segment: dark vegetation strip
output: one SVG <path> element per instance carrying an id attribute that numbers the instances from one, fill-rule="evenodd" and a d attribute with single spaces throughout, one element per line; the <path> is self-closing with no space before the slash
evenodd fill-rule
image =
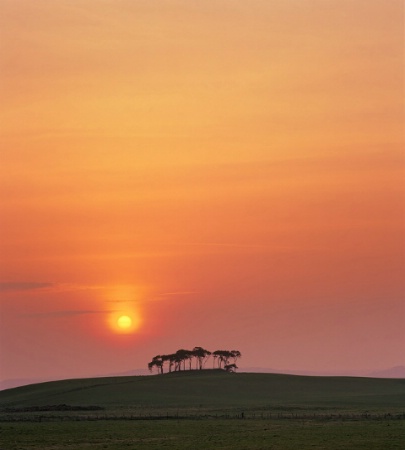
<path id="1" fill-rule="evenodd" d="M 361 413 L 363 414 L 325 414 L 269 413 L 251 414 L 240 413 L 236 414 L 161 414 L 157 415 L 147 414 L 140 414 L 136 415 L 132 414 L 77 415 L 34 414 L 8 414 L 0 415 L 0 422 L 44 422 L 71 421 L 101 421 L 105 420 L 120 421 L 145 421 L 168 420 L 213 420 L 217 419 L 238 420 L 290 420 L 327 422 L 332 421 L 382 421 L 405 420 L 405 413 L 393 414 L 389 413 L 379 414 Z"/>
<path id="2" fill-rule="evenodd" d="M 32 406 L 22 407 L 9 407 L 5 408 L 0 412 L 10 413 L 33 412 L 60 411 L 95 411 L 104 410 L 104 407 L 92 405 L 88 406 L 75 406 L 64 404 L 57 405 Z"/>

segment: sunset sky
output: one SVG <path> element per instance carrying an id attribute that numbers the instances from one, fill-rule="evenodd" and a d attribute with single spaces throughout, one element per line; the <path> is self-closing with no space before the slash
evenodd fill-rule
<path id="1" fill-rule="evenodd" d="M 405 364 L 405 271 L 404 0 L 0 0 L 0 315 L 0 380 L 19 378 L 65 378 L 109 374 L 144 368 L 154 355 L 197 346 L 209 349 L 239 349 L 243 356 L 238 366 L 341 373 L 360 370 L 376 370 Z M 117 319 L 124 314 L 133 320 L 129 328 L 118 328 Z"/>

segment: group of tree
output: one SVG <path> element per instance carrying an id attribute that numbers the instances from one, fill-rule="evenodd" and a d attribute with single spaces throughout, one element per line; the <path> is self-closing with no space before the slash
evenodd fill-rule
<path id="1" fill-rule="evenodd" d="M 201 347 L 194 347 L 193 350 L 179 349 L 175 353 L 164 355 L 158 355 L 152 358 L 151 362 L 148 363 L 148 367 L 151 372 L 155 369 L 159 373 L 163 374 L 165 366 L 167 366 L 167 372 L 173 372 L 185 370 L 202 370 L 210 357 L 213 357 L 213 368 L 223 369 L 229 372 L 233 372 L 237 369 L 236 362 L 242 355 L 238 350 L 218 350 L 211 352 Z"/>

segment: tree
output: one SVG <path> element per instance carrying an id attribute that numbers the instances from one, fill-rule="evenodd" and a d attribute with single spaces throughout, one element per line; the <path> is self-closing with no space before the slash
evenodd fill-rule
<path id="1" fill-rule="evenodd" d="M 184 349 L 181 349 L 176 352 L 176 361 L 178 362 L 179 366 L 179 370 L 181 370 L 181 364 L 183 364 L 183 370 L 186 370 L 186 361 L 189 360 L 189 368 L 191 371 L 191 362 L 193 355 L 193 351 L 188 350 Z"/>
<path id="2" fill-rule="evenodd" d="M 152 360 L 148 365 L 149 370 L 152 372 L 155 366 L 158 372 L 159 373 L 163 374 L 163 367 L 164 361 L 162 356 L 160 355 L 158 355 L 154 357 L 153 356 Z"/>
<path id="3" fill-rule="evenodd" d="M 182 356 L 177 351 L 174 355 L 173 359 L 174 363 L 174 370 L 177 371 L 181 371 Z"/>
<path id="4" fill-rule="evenodd" d="M 233 360 L 236 365 L 237 358 L 238 359 L 242 357 L 240 356 L 242 356 L 240 351 L 236 350 L 233 350 L 229 353 L 231 353 L 231 357 Z"/>
<path id="5" fill-rule="evenodd" d="M 229 359 L 231 356 L 231 352 L 230 352 L 226 350 L 215 350 L 217 351 L 213 352 L 214 357 L 217 359 L 218 363 L 218 368 L 220 368 L 221 369 L 224 364 L 224 366 L 227 365 L 229 363 Z"/>
<path id="6" fill-rule="evenodd" d="M 171 355 L 161 355 L 162 363 L 162 367 L 167 362 L 169 362 L 169 370 L 168 370 L 170 373 L 171 369 Z M 162 368 L 162 374 L 163 372 L 163 367 Z"/>
<path id="7" fill-rule="evenodd" d="M 167 354 L 167 359 L 169 363 L 169 372 L 172 372 L 173 365 L 175 364 L 176 356 L 175 354 L 169 354 L 168 356 Z"/>
<path id="8" fill-rule="evenodd" d="M 215 368 L 215 365 L 218 359 L 218 368 L 219 366 L 219 356 L 218 351 L 214 351 L 212 354 L 213 358 L 213 368 Z"/>
<path id="9" fill-rule="evenodd" d="M 228 364 L 224 366 L 225 371 L 230 372 L 235 372 L 238 367 L 237 368 L 236 364 L 232 363 L 233 364 Z"/>
<path id="10" fill-rule="evenodd" d="M 193 351 L 193 355 L 196 359 L 199 370 L 202 370 L 205 363 L 211 354 L 211 352 L 201 347 L 194 347 Z"/>
<path id="11" fill-rule="evenodd" d="M 192 360 L 194 356 L 194 354 L 192 350 L 185 350 L 185 359 L 189 361 L 189 370 L 192 370 Z"/>
<path id="12" fill-rule="evenodd" d="M 168 362 L 168 372 L 186 370 L 186 364 L 188 360 L 188 370 L 192 370 L 192 361 L 194 357 L 196 361 L 195 368 L 197 370 L 202 370 L 205 364 L 211 355 L 213 356 L 213 367 L 215 368 L 216 362 L 218 368 L 233 372 L 237 369 L 236 362 L 242 355 L 238 350 L 217 350 L 212 353 L 202 347 L 194 347 L 193 350 L 181 349 L 177 350 L 175 353 L 164 355 L 158 355 L 152 358 L 152 361 L 148 363 L 148 368 L 152 373 L 155 368 L 157 373 L 164 374 L 164 364 Z"/>

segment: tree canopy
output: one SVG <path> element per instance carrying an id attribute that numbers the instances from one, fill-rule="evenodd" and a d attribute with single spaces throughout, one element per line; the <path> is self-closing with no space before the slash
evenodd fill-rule
<path id="1" fill-rule="evenodd" d="M 183 349 L 178 349 L 175 353 L 158 355 L 154 356 L 148 364 L 148 368 L 151 372 L 155 369 L 157 373 L 163 374 L 166 365 L 168 373 L 172 372 L 188 370 L 202 370 L 210 357 L 213 356 L 213 368 L 223 369 L 229 372 L 233 372 L 237 369 L 236 362 L 242 356 L 239 350 L 218 350 L 211 352 L 201 347 L 195 347 L 191 350 Z"/>

